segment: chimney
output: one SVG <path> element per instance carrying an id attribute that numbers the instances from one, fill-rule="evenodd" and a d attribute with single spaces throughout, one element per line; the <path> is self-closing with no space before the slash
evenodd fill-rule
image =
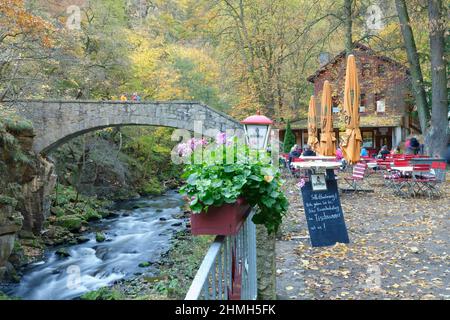
<path id="1" fill-rule="evenodd" d="M 321 52 L 319 55 L 319 59 L 320 67 L 324 66 L 326 64 L 330 61 L 330 54 L 327 52 Z"/>

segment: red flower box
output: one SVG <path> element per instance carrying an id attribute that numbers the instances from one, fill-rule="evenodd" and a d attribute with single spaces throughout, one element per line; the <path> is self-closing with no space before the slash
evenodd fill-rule
<path id="1" fill-rule="evenodd" d="M 250 207 L 243 198 L 239 198 L 235 204 L 225 204 L 219 207 L 211 206 L 206 213 L 202 212 L 199 214 L 191 214 L 191 233 L 194 235 L 223 235 L 225 236 L 237 234 L 245 219 L 249 211 Z"/>

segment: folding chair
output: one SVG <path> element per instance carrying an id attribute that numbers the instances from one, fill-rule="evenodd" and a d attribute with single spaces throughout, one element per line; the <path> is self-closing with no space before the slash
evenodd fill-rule
<path id="1" fill-rule="evenodd" d="M 370 190 L 365 190 L 361 188 L 361 187 L 363 183 L 367 168 L 367 164 L 364 162 L 358 162 L 353 168 L 353 172 L 351 177 L 343 179 L 350 185 L 351 189 L 351 191 L 368 191 Z"/>
<path id="2" fill-rule="evenodd" d="M 432 162 L 431 167 L 430 174 L 424 176 L 430 179 L 427 181 L 427 185 L 430 197 L 437 196 L 442 196 L 441 187 L 445 182 L 446 180 L 446 163 L 444 162 Z"/>
<path id="3" fill-rule="evenodd" d="M 412 181 L 412 191 L 413 197 L 423 192 L 426 193 L 431 197 L 432 191 L 431 193 L 432 186 L 431 188 L 431 183 L 435 181 L 435 176 L 430 173 L 431 168 L 431 164 L 416 164 L 413 166 Z"/>
<path id="4" fill-rule="evenodd" d="M 291 165 L 290 166 L 290 170 L 293 175 L 298 178 L 301 176 L 301 169 L 299 169 Z M 291 163 L 296 162 L 303 162 L 304 160 L 300 158 L 292 158 L 292 159 Z"/>

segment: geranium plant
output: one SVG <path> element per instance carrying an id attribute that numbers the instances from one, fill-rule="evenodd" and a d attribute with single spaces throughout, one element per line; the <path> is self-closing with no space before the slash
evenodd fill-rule
<path id="1" fill-rule="evenodd" d="M 265 225 L 270 234 L 277 231 L 288 208 L 288 201 L 281 189 L 282 183 L 279 171 L 271 164 L 268 155 L 256 154 L 244 145 L 237 145 L 237 139 L 226 139 L 223 134 L 218 136 L 217 143 L 204 148 L 207 143 L 187 143 L 193 147 L 187 154 L 191 157 L 196 152 L 202 152 L 203 160 L 198 163 L 193 162 L 186 164 L 183 175 L 187 182 L 180 190 L 181 194 L 187 195 L 190 200 L 190 208 L 194 214 L 207 213 L 210 206 L 220 206 L 227 204 L 235 203 L 239 197 L 243 197 L 249 205 L 259 207 L 253 219 L 253 223 Z M 185 146 L 179 150 L 190 149 Z"/>

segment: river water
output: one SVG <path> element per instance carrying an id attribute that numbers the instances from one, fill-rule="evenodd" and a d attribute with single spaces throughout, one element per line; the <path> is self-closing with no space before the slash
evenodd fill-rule
<path id="1" fill-rule="evenodd" d="M 162 196 L 145 198 L 119 203 L 115 209 L 116 217 L 91 225 L 93 230 L 100 230 L 104 232 L 107 240 L 101 243 L 96 242 L 95 232 L 84 235 L 90 239 L 84 243 L 66 247 L 70 257 L 62 258 L 55 253 L 57 248 L 50 249 L 45 255 L 44 260 L 34 263 L 26 268 L 20 283 L 9 290 L 8 294 L 25 299 L 38 299 L 51 300 L 74 299 L 86 292 L 111 284 L 120 279 L 129 278 L 136 274 L 145 273 L 151 275 L 155 274 L 157 268 L 151 264 L 160 261 L 162 255 L 169 250 L 174 233 L 185 228 L 184 221 L 175 217 L 181 213 L 183 200 L 174 190 Z M 150 267 L 138 267 L 141 262 L 150 262 Z"/>

